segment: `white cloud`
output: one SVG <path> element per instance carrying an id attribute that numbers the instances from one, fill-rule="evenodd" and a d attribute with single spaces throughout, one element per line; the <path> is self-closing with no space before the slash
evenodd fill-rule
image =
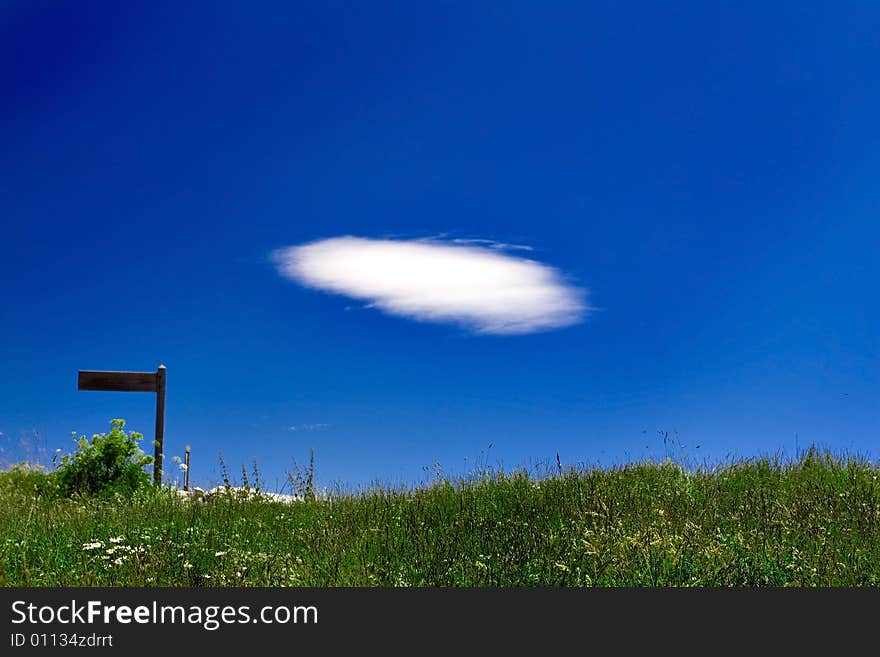
<path id="1" fill-rule="evenodd" d="M 534 249 L 531 246 L 505 243 L 487 239 L 475 239 L 477 238 L 467 239 L 458 238 L 450 241 L 455 244 L 483 246 L 497 250 L 518 250 L 531 251 Z"/>
<path id="2" fill-rule="evenodd" d="M 325 430 L 331 426 L 327 423 L 314 423 L 312 424 L 291 425 L 288 430 L 293 432 L 300 431 L 320 431 Z"/>
<path id="3" fill-rule="evenodd" d="M 569 285 L 557 270 L 542 263 L 500 252 L 508 246 L 489 241 L 461 243 L 432 240 L 383 240 L 344 236 L 279 249 L 273 253 L 280 274 L 305 286 L 362 300 L 387 313 L 421 321 L 458 324 L 480 334 L 524 334 L 567 326 L 581 321 L 588 310 L 583 289 Z"/>

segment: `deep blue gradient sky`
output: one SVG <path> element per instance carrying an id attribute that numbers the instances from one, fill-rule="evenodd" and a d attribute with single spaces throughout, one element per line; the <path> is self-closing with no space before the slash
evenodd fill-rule
<path id="1" fill-rule="evenodd" d="M 416 482 L 438 461 L 447 473 L 465 473 L 480 457 L 505 468 L 545 461 L 616 463 L 663 451 L 657 431 L 677 432 L 690 457 L 715 459 L 795 449 L 810 443 L 877 456 L 880 401 L 880 222 L 880 7 L 875 3 L 701 3 L 446 2 L 345 3 L 5 3 L 0 12 L 0 349 L 0 429 L 9 456 L 18 440 L 37 431 L 49 449 L 71 449 L 70 432 L 99 433 L 114 416 L 152 437 L 154 400 L 149 394 L 76 392 L 77 369 L 148 370 L 168 366 L 166 458 L 192 444 L 195 483 L 217 483 L 219 452 L 234 470 L 255 458 L 272 488 L 314 447 L 319 483 Z M 442 234 L 531 245 L 531 257 L 557 268 L 587 290 L 594 312 L 577 326 L 523 336 L 490 336 L 388 316 L 341 297 L 308 290 L 280 277 L 268 258 L 273 249 L 336 236 L 423 238 Z"/>

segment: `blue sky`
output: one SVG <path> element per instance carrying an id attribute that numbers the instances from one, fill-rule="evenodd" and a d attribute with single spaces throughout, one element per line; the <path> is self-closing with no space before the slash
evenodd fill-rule
<path id="1" fill-rule="evenodd" d="M 717 459 L 795 449 L 811 443 L 876 456 L 880 414 L 880 314 L 878 306 L 880 40 L 877 3 L 750 3 L 545 3 L 321 3 L 211 3 L 5 3 L 0 12 L 0 363 L 0 431 L 8 457 L 36 430 L 49 450 L 71 448 L 70 432 L 104 432 L 113 416 L 151 437 L 154 400 L 147 394 L 76 391 L 77 369 L 151 370 L 168 366 L 166 458 L 192 444 L 194 481 L 216 483 L 219 452 L 234 471 L 255 459 L 271 488 L 314 447 L 319 483 L 419 482 L 437 462 L 448 473 L 465 473 L 480 459 L 509 468 L 560 459 L 565 463 L 617 463 L 664 451 L 658 432 L 677 433 L 691 459 Z M 580 309 L 534 331 L 486 332 L 484 319 L 463 321 L 455 312 L 394 314 L 372 297 L 341 295 L 332 253 L 324 283 L 283 275 L 273 252 L 348 236 L 375 243 L 468 250 L 477 266 L 491 257 L 540 269 L 548 286 L 581 300 Z M 425 276 L 389 263 L 393 284 L 414 285 Z M 513 311 L 544 315 L 518 298 Z M 422 287 L 399 293 L 419 305 Z"/>

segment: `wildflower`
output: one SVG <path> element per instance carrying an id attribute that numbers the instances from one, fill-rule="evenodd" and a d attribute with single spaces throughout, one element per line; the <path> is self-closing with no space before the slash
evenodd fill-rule
<path id="1" fill-rule="evenodd" d="M 217 557 L 223 556 L 227 554 L 228 551 L 217 551 L 214 556 Z"/>
<path id="2" fill-rule="evenodd" d="M 84 551 L 103 548 L 103 543 L 99 541 L 88 543 L 83 543 L 82 550 Z"/>
<path id="3" fill-rule="evenodd" d="M 187 561 L 185 563 L 184 561 L 183 567 L 186 569 L 190 569 L 193 567 L 191 563 Z"/>
<path id="4" fill-rule="evenodd" d="M 112 543 L 116 544 L 121 543 L 124 539 L 123 535 L 118 537 L 111 537 L 109 540 L 110 543 Z"/>

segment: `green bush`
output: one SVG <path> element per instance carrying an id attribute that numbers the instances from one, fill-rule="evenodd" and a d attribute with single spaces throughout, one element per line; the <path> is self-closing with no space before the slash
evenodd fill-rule
<path id="1" fill-rule="evenodd" d="M 153 463 L 153 457 L 144 455 L 137 442 L 144 436 L 137 432 L 125 433 L 124 428 L 126 422 L 122 419 L 112 419 L 110 434 L 94 434 L 90 442 L 83 434 L 77 441 L 77 450 L 75 454 L 62 457 L 61 464 L 56 473 L 61 490 L 68 495 L 121 495 L 128 497 L 150 484 L 150 476 L 143 468 Z"/>
<path id="2" fill-rule="evenodd" d="M 21 462 L 12 465 L 9 469 L 2 473 L 2 479 L 0 479 L 0 495 L 2 495 L 4 487 L 13 490 L 20 494 L 32 497 L 41 496 L 51 498 L 57 497 L 59 492 L 57 478 L 55 473 L 46 471 L 42 466 Z"/>

